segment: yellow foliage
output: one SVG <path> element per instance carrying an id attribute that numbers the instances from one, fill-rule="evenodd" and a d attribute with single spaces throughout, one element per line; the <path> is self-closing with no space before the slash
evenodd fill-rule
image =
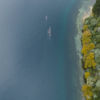
<path id="1" fill-rule="evenodd" d="M 86 79 L 90 76 L 90 72 L 85 72 L 85 76 L 84 74 L 85 78 Z"/>
<path id="2" fill-rule="evenodd" d="M 88 29 L 88 25 L 84 25 L 83 28 L 83 30 L 87 30 Z"/>
<path id="3" fill-rule="evenodd" d="M 85 38 L 82 38 L 82 44 L 87 44 L 91 42 L 91 40 L 88 36 L 88 38 L 83 37 Z"/>
<path id="4" fill-rule="evenodd" d="M 90 100 L 91 99 L 93 95 L 92 91 L 92 87 L 91 87 L 86 84 L 85 83 L 82 87 L 82 90 L 83 94 L 86 98 L 86 100 Z"/>
<path id="5" fill-rule="evenodd" d="M 82 37 L 86 36 L 84 37 L 90 37 L 91 35 L 91 34 L 89 30 L 85 30 L 87 31 L 84 31 Z"/>
<path id="6" fill-rule="evenodd" d="M 96 65 L 95 58 L 94 59 L 95 56 L 93 52 L 90 50 L 93 50 L 95 47 L 94 42 L 93 44 L 91 38 L 92 40 L 92 35 L 88 29 L 88 25 L 84 25 L 83 28 L 84 31 L 82 35 L 82 42 L 83 48 L 82 46 L 82 51 L 81 51 L 83 55 L 84 67 L 85 69 L 90 68 L 91 68 L 95 69 Z M 93 96 L 92 87 L 86 84 L 85 83 L 82 87 L 82 91 L 84 96 L 85 96 L 86 100 L 92 100 L 93 98 L 92 99 Z M 90 75 L 90 72 L 85 72 L 84 76 L 86 80 Z M 92 15 L 93 17 L 93 12 Z"/>
<path id="7" fill-rule="evenodd" d="M 84 92 L 92 88 L 86 84 L 85 83 L 82 87 L 82 91 Z"/>
<path id="8" fill-rule="evenodd" d="M 95 48 L 95 45 L 92 43 L 88 44 L 83 44 L 82 53 L 83 55 L 84 53 L 84 56 L 88 54 L 91 50 Z"/>
<path id="9" fill-rule="evenodd" d="M 92 42 L 91 44 L 91 34 L 89 30 L 85 31 L 82 35 L 82 42 L 83 46 L 82 51 L 82 55 L 83 53 L 85 57 L 91 50 L 95 48 L 95 46 Z"/>
<path id="10" fill-rule="evenodd" d="M 92 11 L 91 16 L 94 16 L 94 13 Z"/>
<path id="11" fill-rule="evenodd" d="M 91 34 L 89 30 L 85 31 L 82 35 L 82 43 L 85 44 L 91 42 Z"/>
<path id="12" fill-rule="evenodd" d="M 85 57 L 85 62 L 84 60 L 85 65 L 84 68 L 94 68 L 95 70 L 96 62 L 94 60 L 94 54 L 95 53 L 91 52 Z"/>

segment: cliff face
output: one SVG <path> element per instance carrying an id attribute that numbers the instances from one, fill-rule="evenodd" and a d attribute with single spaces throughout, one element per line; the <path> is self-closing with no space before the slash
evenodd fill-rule
<path id="1" fill-rule="evenodd" d="M 83 66 L 82 66 L 85 72 L 84 75 L 84 79 L 85 83 L 82 87 L 82 91 L 84 96 L 85 96 L 86 100 L 100 100 L 100 0 L 97 0 L 92 10 L 92 12 L 91 16 L 90 16 L 84 20 L 83 24 L 83 28 L 82 32 L 83 32 L 81 40 L 82 42 L 82 51 L 81 51 L 83 56 L 82 60 Z"/>

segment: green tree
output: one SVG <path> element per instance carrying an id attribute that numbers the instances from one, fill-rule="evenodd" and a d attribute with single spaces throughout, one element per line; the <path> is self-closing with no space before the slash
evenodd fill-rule
<path id="1" fill-rule="evenodd" d="M 100 16 L 100 0 L 96 0 L 96 2 L 93 8 L 93 11 L 94 15 L 99 16 Z"/>

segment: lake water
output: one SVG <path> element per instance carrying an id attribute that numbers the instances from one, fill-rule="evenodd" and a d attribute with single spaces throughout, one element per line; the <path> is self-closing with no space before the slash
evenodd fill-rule
<path id="1" fill-rule="evenodd" d="M 77 90 L 79 85 L 78 82 L 79 82 L 77 70 L 77 58 L 75 48 L 75 43 L 74 39 L 76 32 L 76 18 L 80 4 L 80 0 L 7 0 L 0 0 L 0 100 L 76 100 L 78 99 L 78 95 Z"/>

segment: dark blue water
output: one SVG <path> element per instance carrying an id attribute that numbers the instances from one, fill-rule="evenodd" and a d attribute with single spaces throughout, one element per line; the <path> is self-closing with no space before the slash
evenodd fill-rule
<path id="1" fill-rule="evenodd" d="M 77 70 L 76 56 L 74 38 L 76 29 L 75 24 L 76 16 L 78 12 L 79 0 L 7 0 L 0 0 L 0 100 L 77 100 L 77 74 L 76 76 Z M 48 30 L 49 26 L 50 26 L 52 30 L 51 34 L 53 35 L 50 38 L 48 35 Z M 46 22 L 45 16 L 49 16 Z"/>

